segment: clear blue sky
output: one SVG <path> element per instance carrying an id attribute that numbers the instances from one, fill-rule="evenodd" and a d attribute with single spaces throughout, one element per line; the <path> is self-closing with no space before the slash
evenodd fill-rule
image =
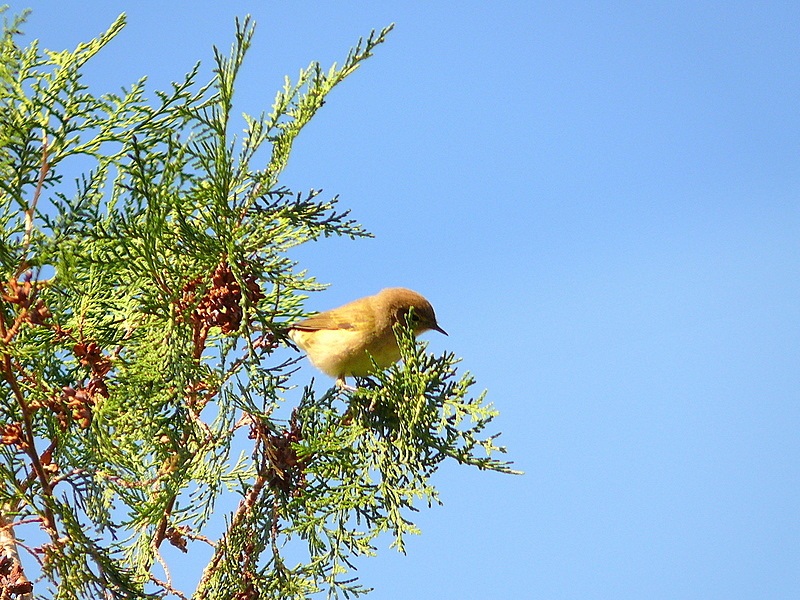
<path id="1" fill-rule="evenodd" d="M 259 29 L 238 86 L 239 109 L 256 113 L 269 108 L 284 74 L 294 75 L 312 60 L 341 61 L 356 38 L 395 21 L 396 29 L 374 58 L 332 94 L 296 147 L 284 183 L 298 189 L 325 188 L 378 237 L 366 241 L 328 240 L 297 253 L 304 266 L 332 287 L 309 300 L 309 309 L 326 309 L 393 284 L 412 287 L 430 298 L 449 337 L 429 335 L 432 350 L 453 349 L 502 413 L 496 424 L 524 477 L 503 476 L 450 466 L 436 477 L 445 504 L 417 515 L 424 534 L 409 540 L 407 557 L 384 548 L 378 558 L 358 562 L 363 583 L 378 588 L 369 598 L 612 599 L 795 599 L 800 597 L 800 51 L 800 4 L 793 2 L 384 2 L 16 2 L 11 9 L 35 8 L 25 31 L 51 49 L 70 47 L 103 31 L 123 9 L 130 25 L 89 67 L 94 91 L 113 90 L 148 74 L 152 91 L 180 78 L 199 59 L 210 69 L 212 43 L 228 50 L 235 16 L 252 12 Z"/>

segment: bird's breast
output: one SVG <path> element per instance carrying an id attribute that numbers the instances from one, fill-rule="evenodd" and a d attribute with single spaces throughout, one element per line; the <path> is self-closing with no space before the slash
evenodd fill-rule
<path id="1" fill-rule="evenodd" d="M 365 376 L 374 371 L 370 355 L 381 369 L 395 362 L 401 357 L 392 329 L 377 335 L 370 335 L 362 331 L 343 329 L 324 329 L 312 330 L 292 329 L 289 333 L 292 340 L 305 351 L 316 368 L 333 377 L 346 376 Z"/>

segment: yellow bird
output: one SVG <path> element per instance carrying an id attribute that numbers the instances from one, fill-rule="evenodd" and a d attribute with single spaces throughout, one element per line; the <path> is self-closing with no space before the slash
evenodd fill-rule
<path id="1" fill-rule="evenodd" d="M 363 377 L 375 371 L 370 356 L 381 369 L 393 364 L 401 357 L 393 329 L 394 324 L 405 321 L 406 315 L 411 311 L 411 321 L 415 336 L 431 329 L 448 335 L 438 324 L 432 306 L 422 295 L 406 288 L 387 288 L 377 294 L 356 300 L 337 308 L 317 314 L 292 325 L 289 330 L 289 336 L 308 356 L 313 365 L 323 372 L 336 379 L 336 385 L 344 389 L 355 390 L 346 384 L 345 378 L 349 376 Z"/>

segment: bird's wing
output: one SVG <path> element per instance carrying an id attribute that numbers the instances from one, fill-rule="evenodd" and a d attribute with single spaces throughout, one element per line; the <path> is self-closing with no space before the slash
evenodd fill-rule
<path id="1" fill-rule="evenodd" d="M 308 331 L 323 330 L 353 330 L 358 328 L 358 323 L 352 317 L 355 315 L 343 315 L 332 312 L 324 312 L 310 317 L 292 325 L 291 328 L 295 329 Z"/>

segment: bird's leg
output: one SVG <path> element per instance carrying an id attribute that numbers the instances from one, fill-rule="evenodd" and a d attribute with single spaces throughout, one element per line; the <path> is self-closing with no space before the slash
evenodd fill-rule
<path id="1" fill-rule="evenodd" d="M 341 376 L 336 379 L 335 385 L 341 389 L 345 391 L 353 392 L 357 392 L 357 388 L 352 386 L 348 385 L 344 376 Z"/>

